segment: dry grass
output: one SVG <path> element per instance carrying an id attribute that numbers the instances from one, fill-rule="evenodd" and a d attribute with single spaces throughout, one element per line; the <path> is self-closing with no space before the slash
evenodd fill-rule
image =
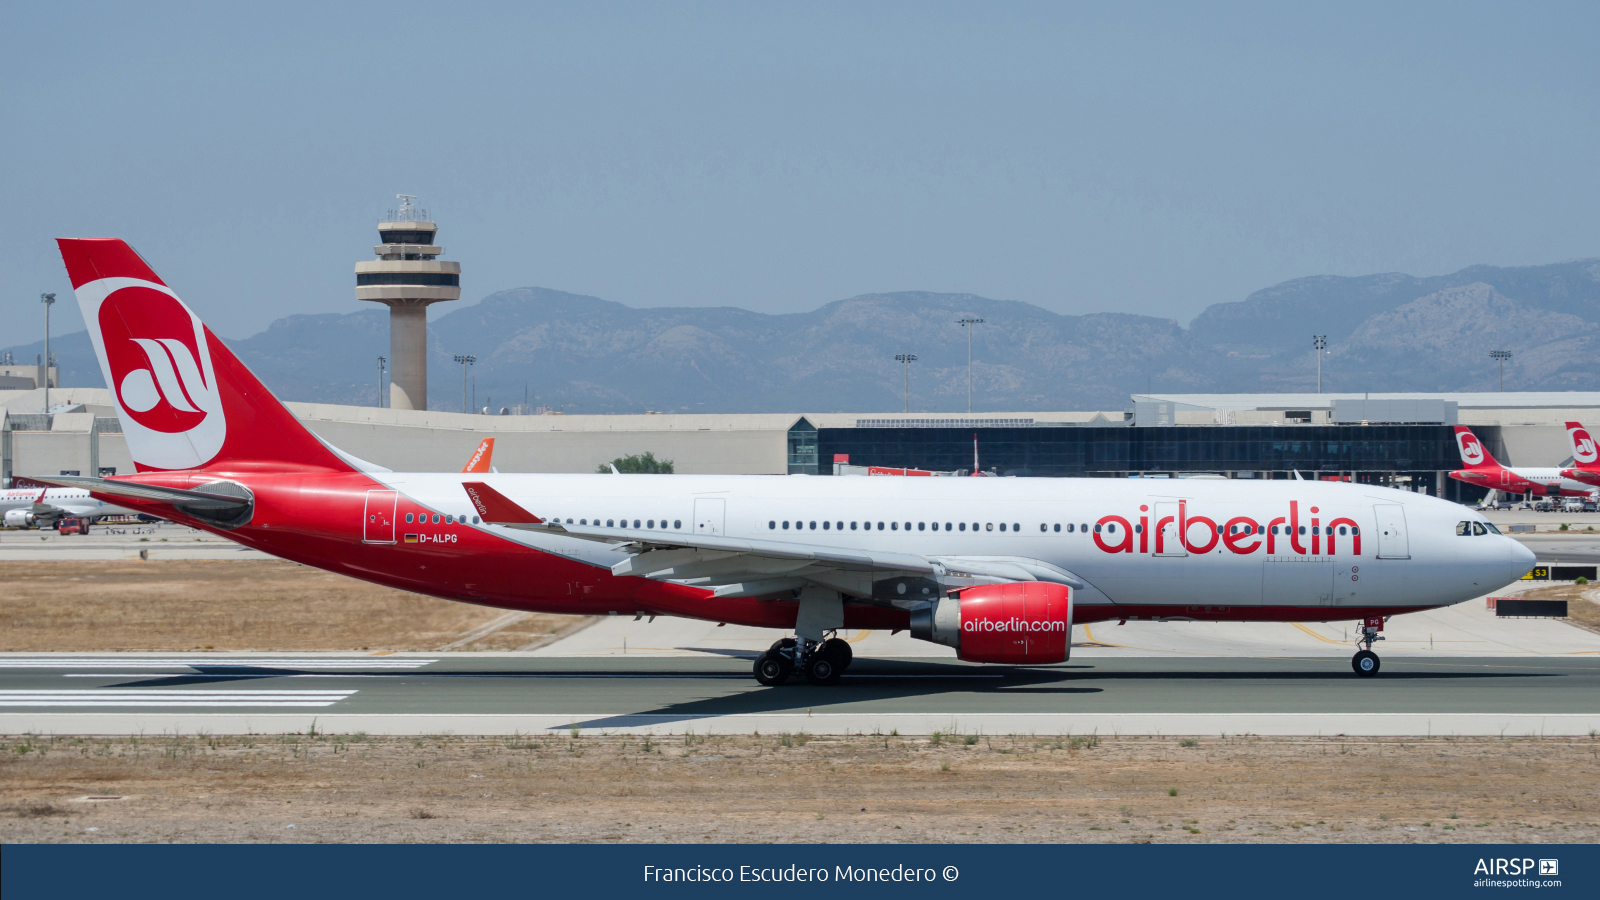
<path id="1" fill-rule="evenodd" d="M 1541 600 L 1564 600 L 1568 602 L 1568 614 L 1567 621 L 1587 630 L 1600 633 L 1600 589 L 1591 583 L 1587 585 L 1564 585 L 1527 591 L 1522 594 L 1526 599 Z"/>
<path id="2" fill-rule="evenodd" d="M 0 651 L 237 650 L 435 650 L 504 615 L 505 611 L 443 600 L 391 589 L 280 560 L 103 562 L 0 562 Z M 512 650 L 586 620 L 576 617 L 535 614 L 460 649 L 465 650 Z"/>
<path id="3" fill-rule="evenodd" d="M 1600 742 L 1592 738 L 1524 739 L 1197 738 L 1192 747 L 1177 738 L 948 738 L 760 736 L 570 737 L 565 734 L 524 738 L 373 738 L 360 735 L 128 739 L 24 737 L 0 742 L 0 781 L 15 804 L 61 812 L 0 819 L 0 842 L 81 841 L 327 841 L 774 842 L 1594 842 L 1600 839 Z M 124 798 L 90 802 L 85 795 Z"/>

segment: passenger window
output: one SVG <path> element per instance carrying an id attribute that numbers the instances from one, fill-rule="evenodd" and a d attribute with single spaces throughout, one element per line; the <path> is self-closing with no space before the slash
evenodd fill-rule
<path id="1" fill-rule="evenodd" d="M 1343 535 L 1347 534 L 1347 530 L 1345 526 L 1339 526 L 1338 534 Z"/>
<path id="2" fill-rule="evenodd" d="M 912 523 L 910 522 L 906 522 L 905 525 L 905 529 L 909 531 L 912 527 Z"/>
<path id="3" fill-rule="evenodd" d="M 836 523 L 836 530 L 843 530 L 845 526 L 845 522 L 840 521 Z"/>
<path id="4" fill-rule="evenodd" d="M 812 530 L 816 530 L 818 524 L 814 521 L 809 522 L 809 528 Z"/>
<path id="5" fill-rule="evenodd" d="M 825 521 L 821 524 L 824 530 L 830 530 L 830 522 Z"/>
<path id="6" fill-rule="evenodd" d="M 1045 523 L 1041 523 L 1040 529 L 1041 533 L 1047 532 L 1048 528 Z"/>
<path id="7" fill-rule="evenodd" d="M 1080 530 L 1087 532 L 1089 531 L 1089 525 L 1086 523 L 1082 523 L 1080 526 Z"/>
<path id="8" fill-rule="evenodd" d="M 1012 528 L 1013 532 L 1020 532 L 1020 523 L 1013 523 Z"/>
<path id="9" fill-rule="evenodd" d="M 786 520 L 782 522 L 782 527 L 784 530 L 788 530 L 790 526 L 788 521 Z"/>
<path id="10" fill-rule="evenodd" d="M 441 516 L 436 513 L 432 515 L 432 523 L 436 524 L 440 523 Z"/>
<path id="11" fill-rule="evenodd" d="M 408 512 L 405 516 L 405 522 L 409 524 L 414 522 L 414 514 Z"/>
<path id="12" fill-rule="evenodd" d="M 640 520 L 633 520 L 633 526 L 636 530 L 640 527 Z"/>
<path id="13" fill-rule="evenodd" d="M 1116 533 L 1116 523 L 1110 523 L 1106 525 L 1106 531 L 1109 533 Z"/>
<path id="14" fill-rule="evenodd" d="M 1058 522 L 1054 526 L 1054 531 L 1058 533 L 1061 531 L 1061 526 Z"/>
<path id="15" fill-rule="evenodd" d="M 1304 535 L 1306 532 L 1306 526 L 1299 526 L 1299 534 Z"/>
<path id="16" fill-rule="evenodd" d="M 1075 533 L 1075 525 L 1070 522 L 1067 526 L 1068 533 Z"/>
<path id="17" fill-rule="evenodd" d="M 918 523 L 918 531 L 926 531 L 926 523 Z"/>
<path id="18" fill-rule="evenodd" d="M 999 528 L 1000 526 L 1000 531 L 1005 532 L 1007 529 L 1006 523 L 1001 522 Z"/>
<path id="19" fill-rule="evenodd" d="M 776 530 L 777 525 L 775 520 L 769 520 L 769 530 Z"/>
<path id="20" fill-rule="evenodd" d="M 473 516 L 472 521 L 473 524 L 476 525 L 480 524 L 480 517 L 476 516 Z"/>
<path id="21" fill-rule="evenodd" d="M 953 530 L 952 523 L 946 522 L 944 525 L 944 530 L 948 532 L 949 531 Z"/>
<path id="22" fill-rule="evenodd" d="M 988 531 L 993 531 L 994 527 L 993 523 L 987 523 L 985 530 Z"/>
<path id="23" fill-rule="evenodd" d="M 899 522 L 890 522 L 891 530 L 898 530 Z M 881 529 L 881 522 L 880 527 Z"/>
<path id="24" fill-rule="evenodd" d="M 850 521 L 850 530 L 857 530 L 858 523 L 855 521 Z"/>
<path id="25" fill-rule="evenodd" d="M 646 527 L 652 529 L 655 527 L 655 520 L 651 519 L 646 521 Z"/>
<path id="26" fill-rule="evenodd" d="M 965 531 L 967 526 L 965 522 L 961 522 L 963 523 L 959 523 L 959 531 Z"/>
<path id="27" fill-rule="evenodd" d="M 1096 524 L 1094 529 L 1096 533 L 1100 533 L 1102 529 L 1102 525 Z"/>
<path id="28" fill-rule="evenodd" d="M 1142 533 L 1142 524 L 1135 524 L 1134 529 L 1135 533 Z"/>
<path id="29" fill-rule="evenodd" d="M 613 527 L 613 524 L 614 520 L 610 519 L 606 520 L 606 527 Z"/>

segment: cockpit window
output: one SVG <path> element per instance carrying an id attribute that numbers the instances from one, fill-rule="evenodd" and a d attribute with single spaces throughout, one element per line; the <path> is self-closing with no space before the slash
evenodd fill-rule
<path id="1" fill-rule="evenodd" d="M 1456 536 L 1466 536 L 1471 534 L 1470 522 L 1466 521 L 1462 521 L 1457 523 L 1455 530 Z"/>
<path id="2" fill-rule="evenodd" d="M 1473 531 L 1474 535 L 1483 535 L 1488 533 L 1483 523 L 1479 522 L 1473 522 Z"/>
<path id="3" fill-rule="evenodd" d="M 1486 522 L 1482 524 L 1487 528 L 1489 532 L 1497 535 L 1502 534 L 1495 525 L 1491 523 Z"/>

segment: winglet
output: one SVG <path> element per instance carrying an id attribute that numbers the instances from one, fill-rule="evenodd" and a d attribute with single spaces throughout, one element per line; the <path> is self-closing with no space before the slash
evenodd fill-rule
<path id="1" fill-rule="evenodd" d="M 543 520 L 527 511 L 483 482 L 464 482 L 463 487 L 478 513 L 489 524 L 543 524 Z"/>

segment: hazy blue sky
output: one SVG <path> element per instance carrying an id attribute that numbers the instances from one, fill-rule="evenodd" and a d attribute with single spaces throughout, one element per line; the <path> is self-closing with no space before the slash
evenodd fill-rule
<path id="1" fill-rule="evenodd" d="M 352 264 L 371 255 L 376 220 L 400 192 L 418 194 L 440 223 L 448 258 L 462 261 L 465 299 L 527 284 L 591 294 L 633 305 L 734 305 L 770 312 L 803 310 L 859 293 L 908 289 L 967 291 L 1072 312 L 1125 310 L 1189 319 L 1206 305 L 1309 274 L 1443 273 L 1477 262 L 1518 266 L 1600 254 L 1600 5 L 1592 3 L 1224 5 L 910 4 L 92 4 L 59 2 L 9 5 L 0 34 L 0 240 L 0 346 L 37 338 L 40 290 L 71 294 L 51 239 L 61 235 L 126 237 L 223 336 L 247 336 L 284 314 L 354 310 Z M 60 304 L 57 333 L 80 328 L 74 303 Z"/>

